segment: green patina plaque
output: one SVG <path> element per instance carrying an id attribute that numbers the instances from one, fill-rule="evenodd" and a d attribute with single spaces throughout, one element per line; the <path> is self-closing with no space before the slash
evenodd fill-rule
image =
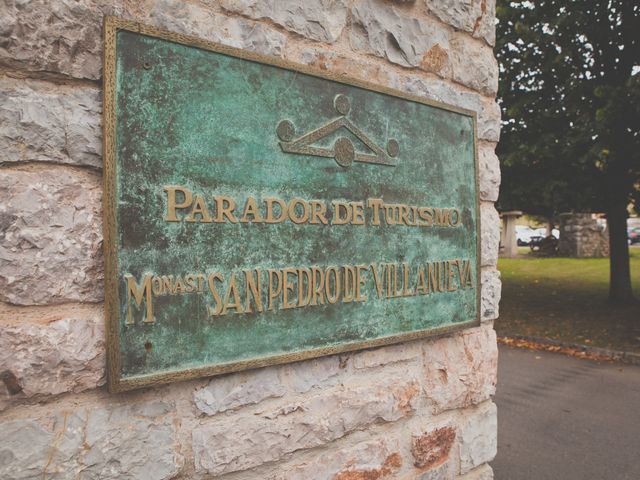
<path id="1" fill-rule="evenodd" d="M 381 88 L 273 59 L 107 17 L 105 28 L 105 206 L 106 302 L 110 388 L 115 391 L 156 383 L 226 372 L 403 341 L 467 327 L 479 323 L 478 198 L 474 114 Z"/>

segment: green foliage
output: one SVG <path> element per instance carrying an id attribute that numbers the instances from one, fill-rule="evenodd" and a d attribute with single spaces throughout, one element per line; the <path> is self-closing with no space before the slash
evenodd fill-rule
<path id="1" fill-rule="evenodd" d="M 499 98 L 503 114 L 503 129 L 498 151 L 502 164 L 503 176 L 499 208 L 518 209 L 548 218 L 563 211 L 608 211 L 615 205 L 640 204 L 640 2 L 631 0 L 497 0 L 498 17 L 496 50 L 501 70 Z"/>

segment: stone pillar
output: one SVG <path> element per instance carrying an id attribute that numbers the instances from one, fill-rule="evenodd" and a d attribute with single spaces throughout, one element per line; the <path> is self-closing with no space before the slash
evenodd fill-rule
<path id="1" fill-rule="evenodd" d="M 496 409 L 491 399 L 496 385 L 497 347 L 492 322 L 497 316 L 501 281 L 497 269 L 499 218 L 495 209 L 500 179 L 498 160 L 494 152 L 500 131 L 500 110 L 495 101 L 499 71 L 493 54 L 495 0 L 419 0 L 409 3 L 375 0 L 236 1 L 125 0 L 34 0 L 30 3 L 10 2 L 3 7 L 0 37 L 0 184 L 3 219 L 0 241 L 0 362 L 0 478 L 64 478 L 107 479 L 238 478 L 293 479 L 400 478 L 492 479 L 489 463 L 496 453 Z M 135 21 L 312 66 L 477 112 L 482 234 L 481 326 L 442 337 L 222 376 L 155 387 L 124 394 L 109 394 L 105 388 L 105 349 L 103 309 L 101 96 L 102 24 L 104 14 L 113 14 Z"/>
<path id="2" fill-rule="evenodd" d="M 516 221 L 522 215 L 522 211 L 509 211 L 507 212 L 502 212 L 500 216 L 502 220 L 501 239 L 500 243 L 501 247 L 501 256 L 509 258 L 515 258 L 518 254 L 518 248 L 516 235 L 515 231 Z"/>
<path id="3" fill-rule="evenodd" d="M 587 213 L 564 213 L 559 215 L 560 224 L 559 255 L 564 256 L 583 258 L 601 258 L 609 256 L 609 246 L 608 235 L 605 229 L 598 223 L 593 214 Z"/>

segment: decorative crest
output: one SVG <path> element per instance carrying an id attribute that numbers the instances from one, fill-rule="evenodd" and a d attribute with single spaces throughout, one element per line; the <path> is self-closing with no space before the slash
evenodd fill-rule
<path id="1" fill-rule="evenodd" d="M 295 139 L 295 127 L 291 121 L 285 120 L 280 121 L 277 127 L 276 132 L 281 141 L 279 142 L 283 152 L 333 158 L 341 167 L 349 167 L 354 161 L 365 163 L 395 166 L 390 157 L 396 157 L 399 153 L 399 143 L 394 139 L 388 139 L 386 152 L 371 140 L 345 116 L 350 112 L 350 102 L 346 96 L 339 94 L 334 99 L 334 107 L 341 116 L 310 132 Z M 349 138 L 342 136 L 337 139 L 332 148 L 311 146 L 317 141 L 328 136 L 343 127 L 350 132 L 369 148 L 372 153 L 357 152 L 352 142 Z"/>

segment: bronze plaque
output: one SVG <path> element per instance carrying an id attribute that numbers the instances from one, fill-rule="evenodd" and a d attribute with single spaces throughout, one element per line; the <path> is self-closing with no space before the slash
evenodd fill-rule
<path id="1" fill-rule="evenodd" d="M 156 383 L 216 374 L 398 342 L 447 332 L 479 324 L 479 218 L 474 114 L 384 88 L 275 59 L 109 17 L 105 26 L 104 108 L 106 303 L 110 390 L 118 391 Z"/>

